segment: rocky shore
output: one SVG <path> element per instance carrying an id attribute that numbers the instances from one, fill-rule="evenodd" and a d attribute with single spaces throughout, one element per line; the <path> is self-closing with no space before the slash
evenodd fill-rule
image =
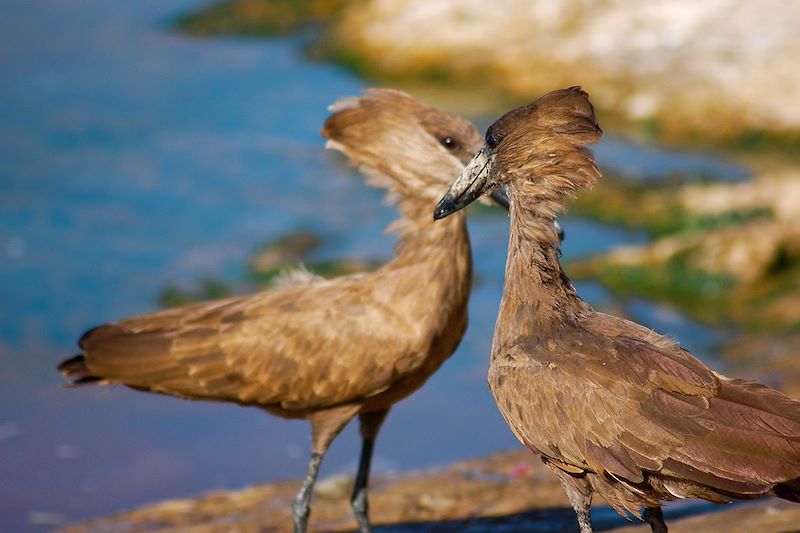
<path id="1" fill-rule="evenodd" d="M 795 215 L 800 201 L 800 166 L 786 165 L 777 169 L 757 171 L 754 180 L 737 184 L 722 183 L 653 187 L 632 186 L 612 180 L 599 185 L 595 191 L 578 199 L 573 210 L 610 222 L 647 229 L 656 237 L 646 245 L 616 248 L 607 254 L 570 265 L 569 272 L 576 278 L 596 277 L 613 290 L 626 294 L 653 298 L 668 302 L 704 321 L 717 324 L 732 323 L 751 330 L 772 332 L 800 329 L 800 226 Z"/>
<path id="2" fill-rule="evenodd" d="M 287 30 L 314 23 L 318 29 L 311 47 L 320 56 L 337 60 L 378 81 L 411 85 L 433 102 L 444 101 L 449 109 L 494 113 L 556 87 L 578 83 L 588 88 L 607 126 L 661 138 L 685 146 L 726 142 L 728 155 L 753 167 L 754 179 L 746 183 L 632 185 L 607 175 L 593 194 L 582 195 L 571 212 L 651 232 L 655 238 L 649 245 L 616 249 L 609 254 L 569 266 L 569 273 L 578 278 L 597 278 L 616 293 L 662 300 L 705 322 L 759 332 L 785 332 L 800 329 L 800 227 L 793 213 L 800 197 L 800 98 L 800 70 L 794 67 L 800 48 L 794 29 L 800 22 L 800 7 L 773 0 L 756 4 L 742 0 L 718 0 L 699 6 L 687 0 L 668 0 L 653 6 L 628 0 L 550 3 L 543 0 L 497 0 L 489 10 L 479 0 L 341 0 L 322 10 L 317 0 L 232 0 L 183 18 L 178 27 L 195 34 L 246 33 L 273 34 L 276 23 Z"/>
<path id="3" fill-rule="evenodd" d="M 316 53 L 348 65 L 369 77 L 385 83 L 415 82 L 457 88 L 452 93 L 491 91 L 495 102 L 504 93 L 509 101 L 526 101 L 555 87 L 581 84 L 588 88 L 599 108 L 627 123 L 640 123 L 662 137 L 685 144 L 686 140 L 715 139 L 749 146 L 778 141 L 796 147 L 800 136 L 800 69 L 794 68 L 800 49 L 795 29 L 800 25 L 800 5 L 773 0 L 754 3 L 743 0 L 716 0 L 699 5 L 691 0 L 666 0 L 653 5 L 632 0 L 549 2 L 545 0 L 496 0 L 489 9 L 482 0 L 345 0 L 327 3 L 316 0 L 236 0 L 213 6 L 178 21 L 183 30 L 202 35 L 225 33 L 261 35 L 287 31 L 308 22 L 326 25 L 314 48 Z"/>

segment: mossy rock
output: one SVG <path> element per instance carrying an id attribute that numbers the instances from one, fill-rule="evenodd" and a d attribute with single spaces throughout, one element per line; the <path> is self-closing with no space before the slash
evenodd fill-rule
<path id="1" fill-rule="evenodd" d="M 233 294 L 233 287 L 219 280 L 207 278 L 199 281 L 196 287 L 185 287 L 175 284 L 169 284 L 161 290 L 157 298 L 159 306 L 163 308 L 170 308 L 203 301 L 223 298 Z"/>
<path id="2" fill-rule="evenodd" d="M 314 260 L 311 255 L 323 245 L 325 239 L 320 235 L 307 229 L 297 229 L 289 232 L 267 242 L 254 253 L 247 263 L 247 274 L 243 280 L 233 283 L 228 283 L 212 278 L 201 279 L 194 287 L 186 287 L 175 284 L 168 285 L 160 291 L 157 300 L 161 307 L 168 308 L 193 303 L 222 298 L 236 294 L 243 294 L 268 287 L 280 275 L 290 270 L 298 268 L 302 265 L 313 274 L 328 278 L 374 270 L 381 265 L 382 261 L 377 259 L 339 258 L 327 260 Z"/>
<path id="3" fill-rule="evenodd" d="M 175 27 L 180 31 L 201 36 L 224 35 L 271 36 L 287 34 L 307 24 L 322 23 L 339 13 L 347 0 L 230 0 L 209 5 L 197 11 L 180 17 L 175 20 Z"/>
<path id="4" fill-rule="evenodd" d="M 734 210 L 717 213 L 697 213 L 687 210 L 678 199 L 675 186 L 671 184 L 631 184 L 612 176 L 606 178 L 591 191 L 584 192 L 572 202 L 570 209 L 571 213 L 590 217 L 600 221 L 633 229 L 646 229 L 654 238 L 678 233 L 698 231 L 706 232 L 753 221 L 772 218 L 773 214 L 770 208 L 757 208 L 745 210 Z"/>

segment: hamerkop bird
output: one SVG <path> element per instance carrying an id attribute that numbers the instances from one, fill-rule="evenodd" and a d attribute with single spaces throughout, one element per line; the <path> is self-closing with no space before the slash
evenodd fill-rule
<path id="1" fill-rule="evenodd" d="M 598 142 L 602 133 L 587 95 L 578 86 L 549 93 L 533 103 L 507 113 L 488 128 L 484 146 L 438 204 L 434 216 L 441 219 L 457 211 L 494 186 L 507 185 L 511 220 L 504 290 L 495 331 L 488 381 L 498 406 L 513 433 L 558 475 L 576 512 L 582 533 L 591 532 L 590 505 L 593 491 L 603 496 L 623 517 L 628 512 L 649 522 L 654 532 L 667 532 L 660 506 L 662 500 L 700 498 L 719 503 L 769 494 L 800 502 L 800 403 L 766 386 L 721 376 L 669 339 L 630 321 L 596 312 L 579 297 L 561 267 L 552 222 L 568 197 L 594 184 L 600 175 L 587 144 Z"/>
<path id="2" fill-rule="evenodd" d="M 306 531 L 312 489 L 323 457 L 335 437 L 351 419 L 358 415 L 363 445 L 351 503 L 361 531 L 370 531 L 367 513 L 367 485 L 374 440 L 391 406 L 419 388 L 455 350 L 467 326 L 467 304 L 473 272 L 465 216 L 457 216 L 443 224 L 432 221 L 429 215 L 439 197 L 483 143 L 478 130 L 468 121 L 422 104 L 403 92 L 374 88 L 362 96 L 338 101 L 322 129 L 329 146 L 343 152 L 367 174 L 372 184 L 387 189 L 403 217 L 390 227 L 399 235 L 394 258 L 376 271 L 326 280 L 302 273 L 283 285 L 252 295 L 196 304 L 130 318 L 90 330 L 78 341 L 83 353 L 61 363 L 59 370 L 75 384 L 123 384 L 136 389 L 198 400 L 223 401 L 258 407 L 278 416 L 310 420 L 312 428 L 312 452 L 306 476 L 293 507 L 295 531 Z"/>

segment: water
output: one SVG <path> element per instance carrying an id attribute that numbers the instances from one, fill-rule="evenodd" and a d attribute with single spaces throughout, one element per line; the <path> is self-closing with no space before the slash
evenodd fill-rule
<path id="1" fill-rule="evenodd" d="M 643 183 L 667 179 L 681 182 L 700 180 L 721 180 L 731 182 L 743 181 L 751 178 L 750 172 L 738 164 L 715 157 L 707 153 L 687 153 L 639 141 L 635 141 L 610 135 L 605 135 L 602 143 L 596 147 L 595 151 L 598 162 L 601 167 L 630 182 Z"/>
<path id="2" fill-rule="evenodd" d="M 5 0 L 0 9 L 0 364 L 0 531 L 39 531 L 31 522 L 35 512 L 55 513 L 68 521 L 109 513 L 147 502 L 296 476 L 304 473 L 309 442 L 307 424 L 270 417 L 255 409 L 177 400 L 118 388 L 64 390 L 54 365 L 76 351 L 74 340 L 91 325 L 154 309 L 157 292 L 168 282 L 190 283 L 202 276 L 239 279 L 245 259 L 262 241 L 299 227 L 317 229 L 330 237 L 326 254 L 389 257 L 392 243 L 382 230 L 396 215 L 336 155 L 325 151 L 318 133 L 328 105 L 340 96 L 356 94 L 366 83 L 337 67 L 305 61 L 296 40 L 194 40 L 168 33 L 168 18 L 202 2 L 195 0 L 86 0 L 82 2 Z M 501 287 L 507 220 L 496 216 L 471 223 L 477 273 L 483 280 L 470 301 L 471 327 L 458 352 L 423 390 L 395 408 L 378 441 L 374 469 L 379 472 L 442 464 L 516 446 L 515 441 L 499 417 L 485 385 L 487 357 Z M 646 236 L 567 217 L 565 258 L 602 251 L 615 244 L 642 242 Z M 359 439 L 352 426 L 332 445 L 321 475 L 354 470 Z M 613 298 L 594 283 L 583 283 L 579 289 L 592 303 L 615 306 Z M 680 318 L 688 327 L 682 340 L 689 349 L 709 332 Z M 651 326 L 667 328 L 656 311 Z M 660 308 L 633 302 L 644 313 Z"/>

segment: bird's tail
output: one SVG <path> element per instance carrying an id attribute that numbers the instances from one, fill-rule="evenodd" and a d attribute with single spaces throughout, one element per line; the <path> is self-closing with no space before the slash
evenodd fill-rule
<path id="1" fill-rule="evenodd" d="M 92 374 L 88 367 L 84 353 L 79 354 L 64 360 L 58 365 L 57 369 L 66 378 L 71 381 L 67 387 L 74 387 L 88 385 L 100 384 L 104 382 L 103 378 Z M 85 351 L 84 344 L 89 337 L 103 326 L 99 326 L 90 329 L 83 333 L 78 341 L 78 345 L 80 349 Z"/>
<path id="2" fill-rule="evenodd" d="M 87 366 L 84 354 L 78 354 L 61 362 L 57 368 L 70 382 L 67 386 L 78 386 L 96 384 L 102 381 L 102 378 L 92 375 Z"/>

